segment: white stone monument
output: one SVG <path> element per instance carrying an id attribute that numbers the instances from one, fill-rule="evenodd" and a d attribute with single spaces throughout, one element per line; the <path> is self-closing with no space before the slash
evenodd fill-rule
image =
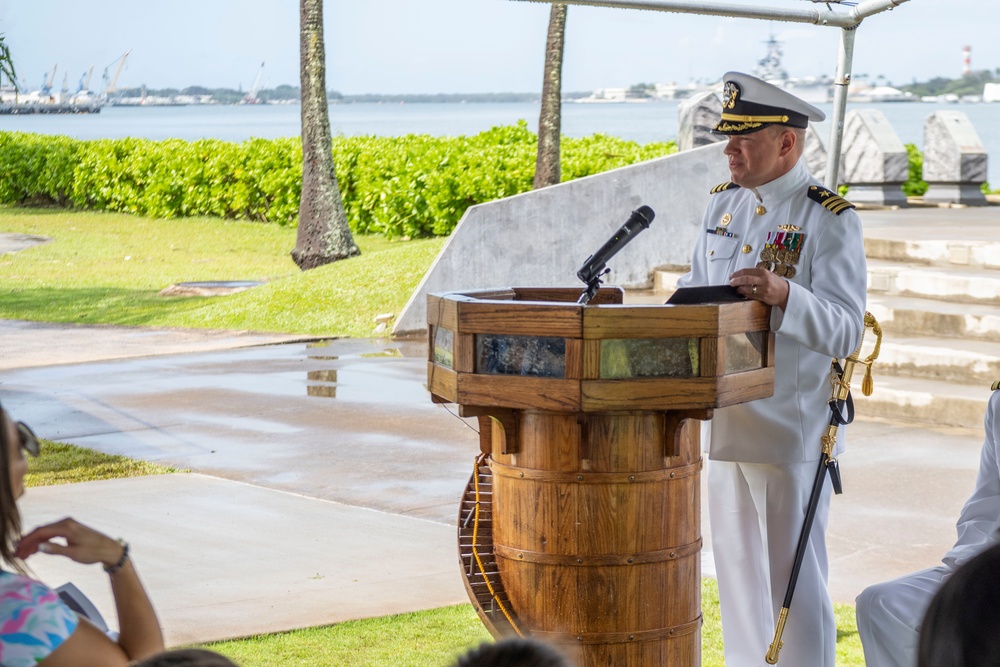
<path id="1" fill-rule="evenodd" d="M 843 171 L 839 180 L 850 187 L 847 196 L 850 202 L 890 206 L 905 206 L 907 202 L 901 186 L 908 180 L 908 157 L 906 148 L 883 113 L 874 109 L 858 109 L 846 114 L 843 141 Z"/>
<path id="2" fill-rule="evenodd" d="M 722 112 L 721 100 L 714 92 L 704 92 L 690 97 L 682 101 L 678 106 L 679 127 L 677 143 L 679 152 L 721 141 L 727 138 L 723 135 L 712 134 L 711 130 L 718 121 Z"/>
<path id="3" fill-rule="evenodd" d="M 923 180 L 929 185 L 923 201 L 937 203 L 955 203 L 969 205 L 988 205 L 980 186 L 987 180 L 987 154 L 977 133 L 965 113 L 958 111 L 937 111 L 926 119 L 924 126 Z"/>

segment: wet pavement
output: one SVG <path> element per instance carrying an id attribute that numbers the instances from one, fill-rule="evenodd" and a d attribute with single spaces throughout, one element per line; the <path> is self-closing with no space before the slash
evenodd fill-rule
<path id="1" fill-rule="evenodd" d="M 193 473 L 32 489 L 23 502 L 28 526 L 70 513 L 131 540 L 171 643 L 202 641 L 467 602 L 457 565 L 454 529 L 459 500 L 478 449 L 477 425 L 430 401 L 425 389 L 425 340 L 352 340 L 290 343 L 24 368 L 8 355 L 0 365 L 0 397 L 17 418 L 30 423 L 41 436 L 187 469 Z M 841 460 L 846 493 L 834 499 L 829 531 L 832 593 L 837 601 L 851 602 L 864 585 L 936 563 L 954 538 L 954 520 L 975 479 L 981 435 L 968 430 L 937 430 L 861 420 L 842 432 L 848 439 L 848 452 Z M 73 578 L 113 616 L 101 573 L 51 560 L 31 564 L 44 579 L 54 584 Z M 712 572 L 707 516 L 703 518 L 705 573 Z M 17 335 L 16 323 L 0 322 L 0 338 Z M 65 345 L 66 332 L 54 326 L 48 340 Z M 37 324 L 31 333 L 36 342 L 46 338 L 46 326 Z M 136 331 L 107 328 L 104 340 Z"/>

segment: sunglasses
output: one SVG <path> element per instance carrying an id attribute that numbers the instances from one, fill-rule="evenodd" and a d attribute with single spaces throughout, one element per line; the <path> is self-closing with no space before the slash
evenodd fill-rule
<path id="1" fill-rule="evenodd" d="M 38 457 L 40 453 L 40 443 L 37 437 L 30 427 L 23 422 L 16 422 L 16 428 L 20 438 L 20 446 L 22 450 L 33 457 Z"/>
<path id="2" fill-rule="evenodd" d="M 20 440 L 20 448 L 26 453 L 33 457 L 38 457 L 40 453 L 40 443 L 37 437 L 30 427 L 23 422 L 15 422 L 15 426 Z M 0 414 L 5 414 L 9 420 L 10 416 L 0 405 Z M 2 427 L 0 427 L 0 435 L 2 435 Z"/>

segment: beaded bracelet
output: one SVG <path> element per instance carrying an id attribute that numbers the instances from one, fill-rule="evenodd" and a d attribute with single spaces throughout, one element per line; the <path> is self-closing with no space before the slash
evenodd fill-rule
<path id="1" fill-rule="evenodd" d="M 102 566 L 105 572 L 110 575 L 117 573 L 125 564 L 129 557 L 129 543 L 120 538 L 116 541 L 123 546 L 123 552 L 119 560 L 115 564 L 108 566 L 109 565 Z"/>

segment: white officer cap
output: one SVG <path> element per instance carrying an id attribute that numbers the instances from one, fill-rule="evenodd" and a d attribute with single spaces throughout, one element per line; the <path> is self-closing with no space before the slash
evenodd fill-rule
<path id="1" fill-rule="evenodd" d="M 719 134 L 738 135 L 755 132 L 769 125 L 776 124 L 799 128 L 806 128 L 809 120 L 820 121 L 825 120 L 825 115 L 822 111 L 780 88 L 755 77 L 739 72 L 727 72 L 724 76 L 724 86 L 721 118 L 712 131 Z"/>

